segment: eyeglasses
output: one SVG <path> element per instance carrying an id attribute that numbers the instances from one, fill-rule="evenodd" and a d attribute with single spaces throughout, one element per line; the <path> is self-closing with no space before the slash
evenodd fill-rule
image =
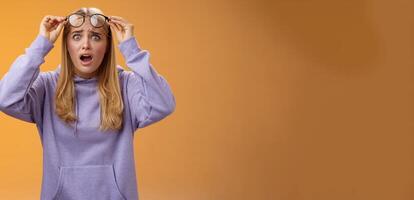
<path id="1" fill-rule="evenodd" d="M 106 22 L 110 21 L 110 18 L 104 15 L 100 14 L 98 14 L 86 15 L 82 14 L 75 13 L 70 15 L 65 19 L 68 20 L 69 24 L 74 27 L 79 27 L 83 25 L 85 21 L 85 17 L 88 16 L 90 21 L 90 23 L 93 27 L 98 28 L 102 27 L 105 23 Z"/>

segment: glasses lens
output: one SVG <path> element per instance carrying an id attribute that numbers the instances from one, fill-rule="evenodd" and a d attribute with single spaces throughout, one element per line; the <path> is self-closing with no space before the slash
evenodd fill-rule
<path id="1" fill-rule="evenodd" d="M 102 27 L 104 24 L 106 20 L 104 16 L 103 15 L 95 14 L 91 16 L 90 19 L 91 25 L 95 27 Z"/>
<path id="2" fill-rule="evenodd" d="M 83 24 L 84 20 L 84 16 L 77 14 L 72 14 L 74 15 L 70 15 L 68 19 L 69 22 L 72 26 L 77 27 L 81 26 Z"/>

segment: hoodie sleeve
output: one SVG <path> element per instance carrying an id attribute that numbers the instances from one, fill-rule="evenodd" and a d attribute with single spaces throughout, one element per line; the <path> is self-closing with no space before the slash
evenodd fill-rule
<path id="1" fill-rule="evenodd" d="M 127 66 L 133 71 L 129 75 L 128 81 L 126 85 L 127 95 L 130 107 L 130 111 L 134 121 L 135 128 L 143 128 L 164 118 L 170 114 L 175 110 L 175 98 L 166 80 L 160 75 L 156 71 L 149 62 L 150 53 L 145 50 L 141 50 L 137 42 L 134 37 L 133 37 L 119 44 L 119 48 L 125 59 Z"/>
<path id="2" fill-rule="evenodd" d="M 43 102 L 45 90 L 42 78 L 39 75 L 40 72 L 39 67 L 44 62 L 44 58 L 49 51 L 53 48 L 53 44 L 46 38 L 39 35 L 32 43 L 29 48 L 26 49 L 25 54 L 19 56 L 14 62 L 7 73 L 3 77 L 0 81 L 0 110 L 9 115 L 28 122 L 40 124 L 42 117 L 41 109 Z"/>

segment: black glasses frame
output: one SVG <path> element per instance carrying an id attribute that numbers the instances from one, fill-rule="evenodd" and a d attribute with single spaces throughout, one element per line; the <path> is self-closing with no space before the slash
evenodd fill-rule
<path id="1" fill-rule="evenodd" d="M 82 26 L 84 24 L 85 20 L 85 19 L 88 15 L 90 22 L 90 23 L 93 27 L 98 28 L 102 27 L 104 25 L 98 26 L 93 25 L 91 21 L 92 17 L 96 15 L 104 17 L 105 21 L 105 22 L 109 22 L 110 20 L 110 18 L 102 14 L 97 14 L 87 15 L 78 13 L 74 13 L 69 15 L 68 15 L 65 20 L 67 20 L 70 25 L 76 28 Z M 82 23 L 78 26 L 74 26 L 74 25 L 70 23 L 69 18 L 74 15 L 82 16 Z"/>

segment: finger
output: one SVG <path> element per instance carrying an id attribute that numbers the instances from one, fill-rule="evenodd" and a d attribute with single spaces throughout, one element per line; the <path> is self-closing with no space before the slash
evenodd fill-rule
<path id="1" fill-rule="evenodd" d="M 113 36 L 117 38 L 117 42 L 118 41 L 122 40 L 123 36 L 122 38 L 122 34 L 120 30 L 113 24 L 110 25 L 111 29 L 111 30 L 113 34 Z"/>
<path id="2" fill-rule="evenodd" d="M 114 27 L 115 26 L 117 30 L 121 32 L 123 29 L 123 27 L 117 23 L 112 23 Z"/>
<path id="3" fill-rule="evenodd" d="M 122 38 L 122 32 L 119 27 L 118 27 L 114 24 L 110 24 L 111 29 L 114 34 L 118 39 L 118 40 Z"/>
<path id="4" fill-rule="evenodd" d="M 49 16 L 46 18 L 46 22 L 50 24 L 57 23 L 55 22 L 59 21 L 57 17 L 55 16 Z"/>
<path id="5" fill-rule="evenodd" d="M 115 23 L 111 22 L 109 22 L 110 27 L 114 29 L 116 32 L 120 31 L 120 29 Z"/>
<path id="6" fill-rule="evenodd" d="M 49 20 L 48 23 L 51 24 L 55 25 L 56 24 L 60 22 L 55 18 L 53 18 Z"/>
<path id="7" fill-rule="evenodd" d="M 57 16 L 50 16 L 48 21 L 55 21 L 59 18 Z"/>
<path id="8" fill-rule="evenodd" d="M 57 35 L 61 35 L 60 34 L 65 24 L 65 22 L 63 22 L 59 24 L 56 29 Z"/>
<path id="9" fill-rule="evenodd" d="M 110 16 L 110 19 L 125 20 L 121 17 L 117 16 Z"/>
<path id="10" fill-rule="evenodd" d="M 65 21 L 66 19 L 66 17 L 60 16 L 59 19 L 59 21 Z"/>
<path id="11" fill-rule="evenodd" d="M 113 21 L 118 23 L 121 24 L 121 25 L 127 27 L 132 25 L 126 20 L 122 18 L 115 16 L 116 17 L 112 18 Z"/>
<path id="12" fill-rule="evenodd" d="M 54 22 L 60 22 L 58 23 L 65 21 L 66 18 L 64 17 L 56 17 L 52 19 Z"/>
<path id="13" fill-rule="evenodd" d="M 122 20 L 114 19 L 110 21 L 114 21 L 112 22 L 119 24 L 123 26 L 127 26 L 128 25 L 126 21 Z"/>
<path id="14" fill-rule="evenodd" d="M 51 19 L 48 23 L 48 28 L 53 29 L 53 30 L 57 28 L 57 26 L 60 26 L 58 25 L 62 23 L 57 19 Z"/>
<path id="15" fill-rule="evenodd" d="M 67 21 L 60 19 L 59 19 L 50 20 L 53 22 L 50 24 L 48 24 L 47 29 L 50 31 L 56 30 L 60 28 L 64 28 L 63 27 L 67 22 Z"/>
<path id="16" fill-rule="evenodd" d="M 49 20 L 50 22 L 50 16 L 48 15 L 44 17 L 41 22 L 42 26 L 47 27 L 48 25 Z"/>
<path id="17" fill-rule="evenodd" d="M 43 17 L 42 21 L 43 23 L 49 21 L 51 16 L 49 15 L 47 15 Z"/>

